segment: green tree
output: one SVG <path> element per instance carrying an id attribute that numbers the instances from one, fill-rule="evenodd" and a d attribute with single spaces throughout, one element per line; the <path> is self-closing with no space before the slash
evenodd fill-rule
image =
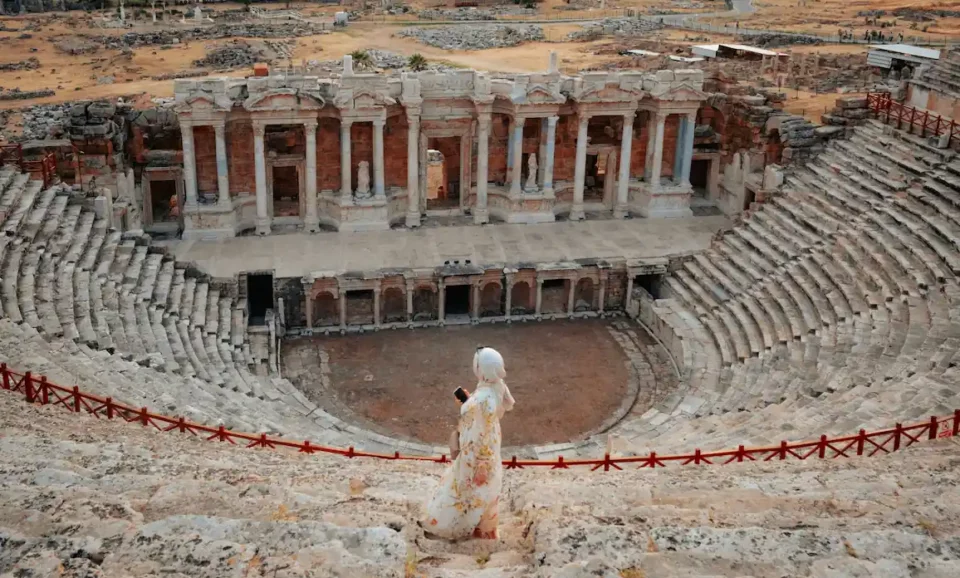
<path id="1" fill-rule="evenodd" d="M 350 53 L 354 64 L 357 68 L 364 69 L 370 68 L 374 65 L 372 59 L 367 51 L 363 50 L 357 50 Z"/>
<path id="2" fill-rule="evenodd" d="M 409 57 L 407 64 L 409 68 L 415 71 L 421 71 L 427 69 L 428 62 L 426 58 L 419 53 L 415 53 Z"/>

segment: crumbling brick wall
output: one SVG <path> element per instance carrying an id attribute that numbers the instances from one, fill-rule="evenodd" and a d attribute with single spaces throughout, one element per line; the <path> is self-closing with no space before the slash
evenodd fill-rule
<path id="1" fill-rule="evenodd" d="M 317 132 L 317 191 L 328 190 L 339 191 L 341 182 L 340 129 L 340 123 L 338 119 L 330 118 L 319 118 Z"/>
<path id="2" fill-rule="evenodd" d="M 216 148 L 215 131 L 212 126 L 195 126 L 193 130 L 197 177 L 197 190 L 199 194 L 209 193 L 216 194 L 218 190 L 218 178 L 216 162 Z"/>

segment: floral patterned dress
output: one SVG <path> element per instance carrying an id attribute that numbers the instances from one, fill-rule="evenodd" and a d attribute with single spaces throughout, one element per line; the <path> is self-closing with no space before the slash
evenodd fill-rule
<path id="1" fill-rule="evenodd" d="M 503 413 L 501 401 L 496 391 L 486 383 L 481 382 L 476 390 L 462 407 L 458 428 L 459 432 L 460 453 L 443 475 L 437 491 L 427 504 L 425 528 L 428 532 L 447 539 L 457 539 L 471 536 L 484 539 L 497 539 L 498 501 L 502 487 L 501 436 L 499 420 Z"/>

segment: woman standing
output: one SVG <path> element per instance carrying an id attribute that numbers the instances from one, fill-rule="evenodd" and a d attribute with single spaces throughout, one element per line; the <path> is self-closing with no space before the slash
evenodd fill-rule
<path id="1" fill-rule="evenodd" d="M 499 421 L 505 412 L 512 409 L 514 401 L 504 381 L 505 373 L 503 358 L 495 349 L 483 347 L 476 351 L 473 362 L 474 372 L 479 381 L 476 390 L 461 407 L 458 429 L 459 437 L 459 453 L 452 464 L 442 476 L 438 489 L 426 506 L 425 530 L 429 533 L 446 539 L 458 539 L 470 536 L 483 539 L 497 539 L 498 503 L 502 487 L 501 434 Z"/>

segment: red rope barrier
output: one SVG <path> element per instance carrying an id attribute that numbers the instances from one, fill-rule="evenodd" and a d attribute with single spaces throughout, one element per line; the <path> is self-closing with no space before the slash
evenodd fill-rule
<path id="1" fill-rule="evenodd" d="M 947 417 L 931 416 L 927 421 L 907 426 L 897 423 L 893 428 L 871 432 L 861 429 L 857 434 L 831 438 L 821 435 L 817 441 L 790 442 L 782 441 L 777 446 L 750 448 L 741 445 L 736 449 L 707 452 L 696 449 L 692 454 L 662 455 L 652 452 L 647 456 L 611 458 L 608 452 L 602 459 L 586 460 L 567 460 L 561 455 L 555 461 L 520 460 L 515 456 L 502 462 L 505 469 L 522 469 L 528 467 L 548 467 L 553 470 L 587 465 L 593 471 L 622 470 L 624 465 L 635 464 L 639 468 L 664 468 L 670 462 L 693 466 L 779 460 L 816 458 L 821 459 L 849 458 L 851 449 L 855 450 L 857 456 L 894 452 L 922 441 L 960 435 L 960 408 Z M 62 406 L 75 413 L 85 412 L 99 419 L 102 415 L 111 420 L 118 418 L 163 432 L 175 431 L 196 436 L 207 434 L 203 439 L 237 445 L 237 441 L 247 442 L 240 447 L 274 449 L 281 447 L 293 449 L 306 454 L 323 453 L 339 455 L 349 458 L 365 457 L 374 459 L 450 463 L 447 456 L 409 456 L 398 453 L 384 454 L 358 451 L 352 446 L 346 449 L 313 444 L 308 439 L 301 443 L 270 437 L 266 433 L 254 434 L 230 431 L 222 425 L 214 427 L 188 422 L 183 418 L 151 413 L 146 407 L 136 408 L 114 402 L 110 397 L 103 398 L 82 392 L 78 386 L 64 387 L 49 382 L 45 376 L 34 378 L 30 371 L 22 374 L 10 370 L 6 363 L 0 363 L 0 389 L 21 395 L 30 404 Z"/>

